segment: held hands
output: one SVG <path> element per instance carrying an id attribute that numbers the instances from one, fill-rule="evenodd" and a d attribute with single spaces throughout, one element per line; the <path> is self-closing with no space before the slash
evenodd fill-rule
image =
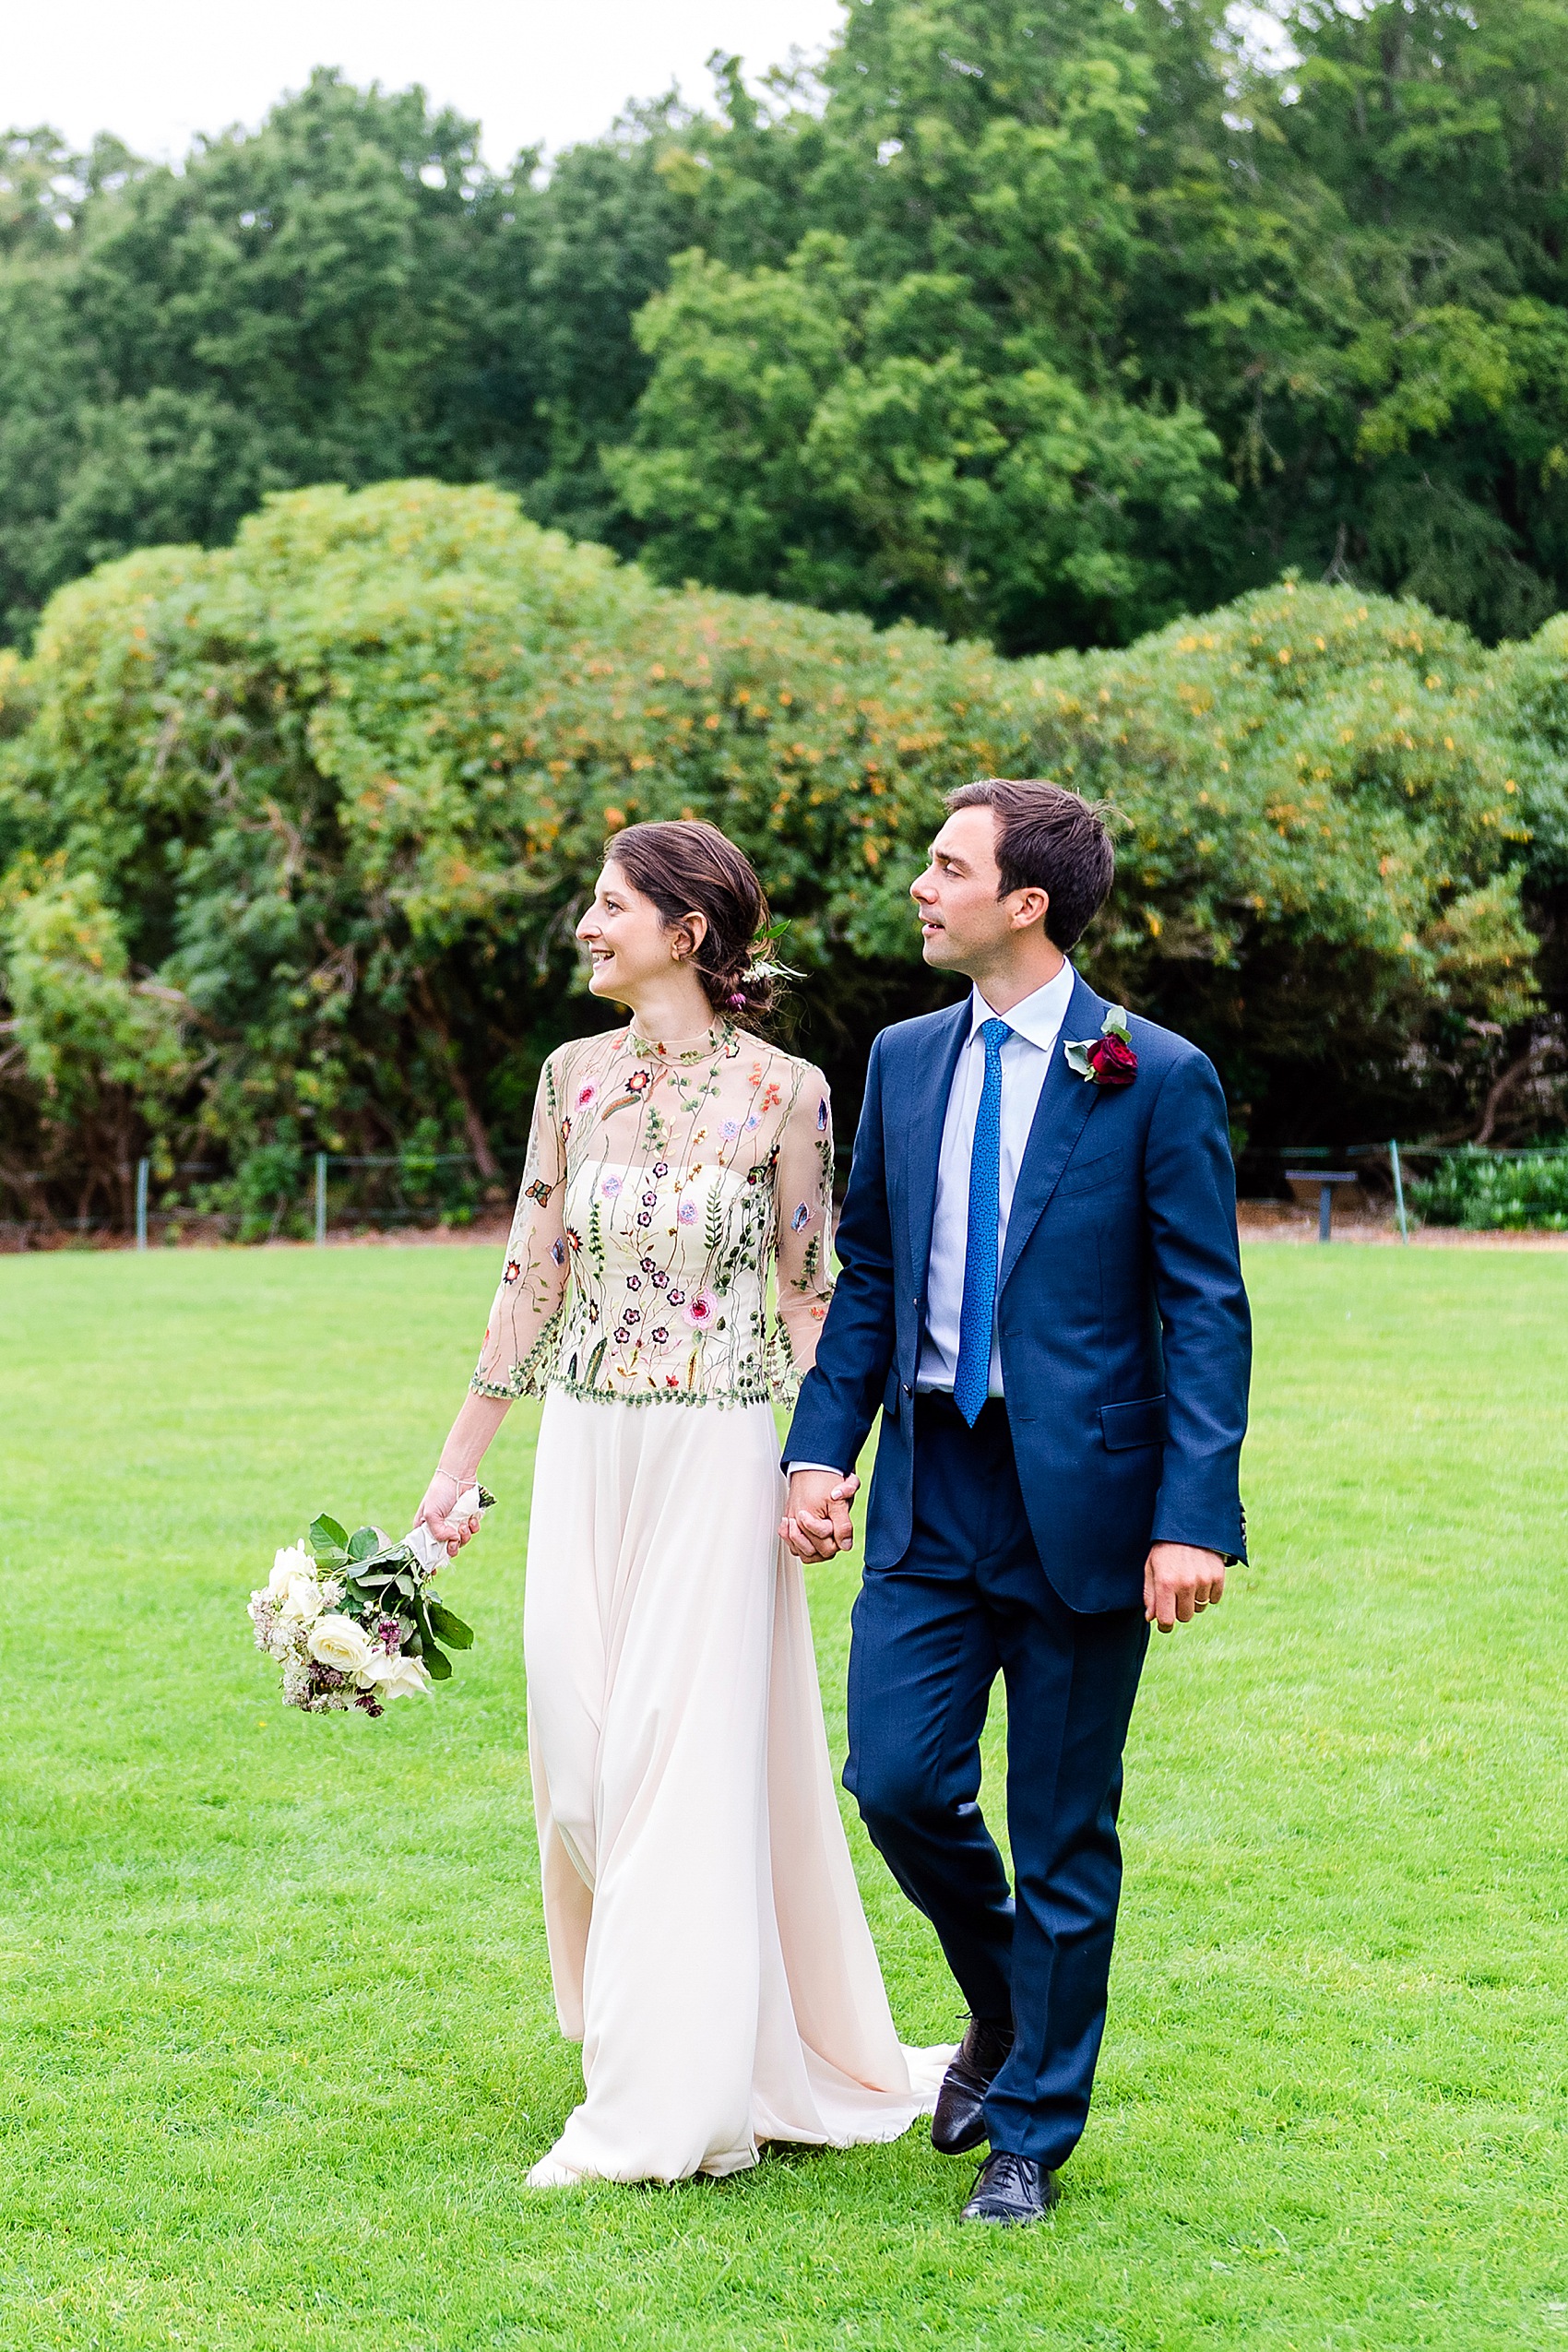
<path id="1" fill-rule="evenodd" d="M 477 1515 L 458 1519 L 452 1516 L 453 1508 L 460 1493 L 472 1480 L 461 1480 L 454 1474 L 438 1468 L 431 1480 L 414 1523 L 428 1527 L 433 1538 L 445 1546 L 449 1559 L 472 1538 L 481 1523 Z"/>
<path id="2" fill-rule="evenodd" d="M 790 1474 L 785 1515 L 778 1529 L 783 1541 L 802 1561 L 827 1561 L 852 1548 L 850 1505 L 861 1483 L 855 1474 L 841 1475 L 826 1470 L 801 1469 Z"/>
<path id="3" fill-rule="evenodd" d="M 1180 1544 L 1164 1542 L 1152 1545 L 1145 1569 L 1145 1609 L 1146 1621 L 1163 1633 L 1170 1633 L 1177 1622 L 1187 1622 L 1211 1604 L 1218 1605 L 1224 1594 L 1225 1566 L 1220 1554 Z"/>

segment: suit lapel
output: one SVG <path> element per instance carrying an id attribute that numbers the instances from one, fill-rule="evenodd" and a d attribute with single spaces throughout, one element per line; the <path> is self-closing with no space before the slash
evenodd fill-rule
<path id="1" fill-rule="evenodd" d="M 1060 1034 L 1054 1043 L 1020 1168 L 1008 1221 L 1006 1241 L 998 1280 L 999 1296 L 1043 1211 L 1098 1099 L 1099 1087 L 1079 1077 L 1065 1062 L 1066 1043 L 1097 1036 L 1108 1004 L 1077 975 Z"/>
<path id="2" fill-rule="evenodd" d="M 905 1213 L 912 1269 L 922 1288 L 930 1255 L 940 1151 L 947 1102 L 960 1051 L 970 1030 L 972 999 L 968 996 L 939 1016 L 943 1028 L 933 1030 L 932 1040 L 907 1099 L 900 1106 L 904 1134 Z"/>

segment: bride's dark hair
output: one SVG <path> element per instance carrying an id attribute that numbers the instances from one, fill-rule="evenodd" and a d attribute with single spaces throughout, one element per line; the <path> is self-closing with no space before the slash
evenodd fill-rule
<path id="1" fill-rule="evenodd" d="M 701 912 L 708 928 L 693 964 L 714 1010 L 731 1018 L 764 1017 L 777 1003 L 778 972 L 766 958 L 769 910 L 758 877 L 747 858 L 719 828 L 703 819 L 638 822 L 612 836 L 604 844 L 604 858 L 621 868 L 630 885 L 652 901 L 667 924 L 676 925 L 690 912 Z"/>

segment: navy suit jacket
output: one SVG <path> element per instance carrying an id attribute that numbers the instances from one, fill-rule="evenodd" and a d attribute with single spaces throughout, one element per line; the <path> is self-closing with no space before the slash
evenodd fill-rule
<path id="1" fill-rule="evenodd" d="M 1133 1084 L 1116 1090 L 1083 1081 L 1065 1062 L 1064 1042 L 1098 1037 L 1108 1004 L 1077 976 L 1021 1162 L 999 1275 L 996 1313 L 1006 1407 L 1026 1508 L 1045 1574 L 1068 1607 L 1091 1613 L 1140 1603 L 1150 1541 L 1173 1541 L 1244 1558 L 1244 1523 L 1238 1481 L 1250 1378 L 1251 1323 L 1240 1266 L 1226 1102 L 1212 1063 L 1186 1040 L 1134 1016 L 1128 1024 L 1139 1064 Z M 853 1466 L 879 1408 L 884 1415 L 864 1533 L 867 1568 L 894 1568 L 911 1540 L 915 1392 L 944 1108 L 972 1013 L 968 996 L 959 1005 L 885 1029 L 874 1041 L 838 1240 L 839 1282 L 789 1432 L 784 1458 Z"/>

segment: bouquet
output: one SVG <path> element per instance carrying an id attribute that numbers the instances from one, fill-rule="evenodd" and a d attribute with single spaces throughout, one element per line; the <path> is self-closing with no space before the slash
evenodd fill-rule
<path id="1" fill-rule="evenodd" d="M 431 1583 L 448 1555 L 422 1524 L 397 1542 L 372 1526 L 349 1533 L 326 1514 L 315 1519 L 304 1540 L 278 1550 L 267 1586 L 252 1593 L 248 1610 L 258 1650 L 280 1663 L 282 1703 L 316 1714 L 354 1708 L 379 1717 L 389 1699 L 422 1691 L 451 1677 L 453 1665 L 441 1645 L 467 1651 L 474 1640 L 469 1625 L 432 1596 Z M 452 1515 L 469 1517 L 492 1508 L 494 1497 L 477 1486 L 457 1498 Z"/>

